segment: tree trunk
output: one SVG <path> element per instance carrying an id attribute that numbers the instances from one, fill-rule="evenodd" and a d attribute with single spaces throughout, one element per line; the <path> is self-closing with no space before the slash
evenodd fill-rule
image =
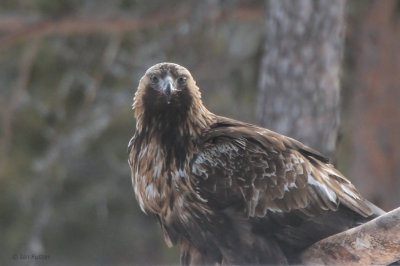
<path id="1" fill-rule="evenodd" d="M 354 69 L 348 76 L 348 86 L 352 93 L 349 97 L 348 103 L 349 109 L 348 121 L 351 140 L 351 149 L 348 154 L 352 159 L 349 165 L 349 171 L 352 181 L 363 195 L 377 203 L 385 209 L 389 210 L 400 205 L 400 121 L 400 55 L 399 51 L 400 45 L 400 1 L 393 0 L 381 1 L 363 1 L 362 15 L 356 24 L 352 23 L 353 40 L 354 58 L 351 62 Z"/>
<path id="2" fill-rule="evenodd" d="M 259 99 L 257 109 L 257 115 L 261 124 L 271 129 L 299 140 L 331 157 L 335 151 L 339 122 L 339 83 L 340 66 L 343 48 L 344 20 L 344 10 L 345 0 L 301 0 L 297 1 L 285 0 L 269 0 L 268 5 L 265 49 L 261 67 L 259 86 Z M 396 209 L 369 222 L 319 241 L 302 253 L 301 260 L 302 264 L 341 265 L 389 264 L 400 259 L 400 244 L 399 231 L 400 209 Z"/>
<path id="3" fill-rule="evenodd" d="M 328 156 L 332 156 L 335 150 L 339 124 L 339 82 L 340 66 L 343 48 L 344 20 L 344 0 L 333 1 L 329 0 L 301 0 L 297 1 L 287 0 L 268 0 L 266 27 L 266 38 L 259 82 L 259 97 L 257 109 L 257 117 L 262 125 L 280 133 L 294 138 L 319 151 Z"/>

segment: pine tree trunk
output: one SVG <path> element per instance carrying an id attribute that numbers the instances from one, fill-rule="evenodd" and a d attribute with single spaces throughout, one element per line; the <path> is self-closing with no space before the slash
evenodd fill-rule
<path id="1" fill-rule="evenodd" d="M 388 210 L 400 205 L 400 112 L 400 55 L 399 51 L 400 45 L 400 1 L 395 0 L 380 1 L 376 0 L 363 2 L 361 15 L 357 24 L 353 26 L 353 35 L 354 57 L 351 63 L 354 69 L 348 77 L 348 86 L 351 86 L 351 94 L 348 101 L 349 111 L 348 120 L 351 142 L 349 171 L 352 181 L 363 195 L 376 203 L 381 207 Z"/>
<path id="2" fill-rule="evenodd" d="M 304 143 L 328 156 L 333 156 L 335 149 L 339 123 L 339 78 L 344 36 L 344 0 L 333 1 L 329 0 L 301 0 L 297 1 L 287 0 L 268 0 L 266 26 L 266 36 L 259 83 L 259 99 L 257 105 L 257 116 L 260 123 L 270 129 L 299 140 Z"/>

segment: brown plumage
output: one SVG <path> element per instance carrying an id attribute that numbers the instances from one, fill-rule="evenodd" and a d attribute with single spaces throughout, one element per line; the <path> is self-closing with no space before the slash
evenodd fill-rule
<path id="1" fill-rule="evenodd" d="M 135 194 L 142 211 L 157 216 L 164 234 L 166 243 L 170 246 L 176 244 L 181 246 L 181 264 L 279 264 L 296 263 L 299 253 L 313 243 L 330 235 L 362 223 L 376 216 L 380 211 L 360 195 L 352 184 L 320 154 L 295 140 L 263 128 L 213 114 L 204 107 L 199 90 L 189 71 L 183 67 L 173 63 L 161 63 L 150 68 L 141 79 L 134 100 L 136 131 L 129 144 L 129 160 Z"/>

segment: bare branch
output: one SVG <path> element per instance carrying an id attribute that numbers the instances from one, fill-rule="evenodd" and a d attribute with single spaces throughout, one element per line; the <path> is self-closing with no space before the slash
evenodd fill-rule
<path id="1" fill-rule="evenodd" d="M 89 15 L 85 15 L 80 17 L 68 17 L 61 20 L 48 20 L 22 17 L 18 18 L 12 18 L 0 19 L 0 33 L 3 32 L 3 36 L 0 35 L 0 50 L 5 49 L 16 43 L 33 38 L 39 38 L 51 35 L 82 35 L 94 33 L 100 33 L 115 34 L 139 30 L 160 25 L 164 25 L 176 24 L 188 20 L 190 15 L 190 10 L 183 8 L 174 11 L 173 17 L 167 12 L 163 12 L 141 17 L 133 17 L 127 16 L 118 18 L 100 17 L 95 17 Z M 242 21 L 262 21 L 264 14 L 264 10 L 250 7 L 240 7 L 233 10 L 229 9 L 215 17 L 209 14 L 206 20 L 217 20 L 229 18 Z"/>
<path id="2" fill-rule="evenodd" d="M 119 49 L 120 48 L 121 40 L 122 39 L 120 35 L 115 35 L 110 37 L 110 39 L 108 44 L 104 52 L 104 53 L 102 61 L 102 65 L 100 69 L 96 74 L 93 79 L 87 92 L 85 100 L 87 103 L 91 103 L 96 99 L 97 93 L 99 89 L 104 78 L 104 76 L 115 60 L 116 57 Z"/>
<path id="3" fill-rule="evenodd" d="M 32 67 L 37 54 L 38 49 L 40 41 L 39 39 L 35 39 L 27 44 L 25 49 L 22 55 L 18 70 L 19 74 L 16 86 L 12 92 L 9 102 L 4 104 L 2 109 L 1 124 L 2 133 L 0 137 L 0 179 L 2 176 L 5 163 L 6 164 L 9 151 L 12 139 L 12 126 L 15 115 L 15 112 L 19 105 L 24 92 L 28 86 Z"/>
<path id="4" fill-rule="evenodd" d="M 89 18 L 85 17 L 75 18 L 66 18 L 62 20 L 54 21 L 44 20 L 40 20 L 35 23 L 26 26 L 0 39 L 0 49 L 8 47 L 17 42 L 36 37 L 42 37 L 50 35 L 54 35 L 87 34 L 99 32 L 110 33 L 119 33 L 137 30 L 142 28 L 154 26 L 154 25 L 175 23 L 187 17 L 186 13 L 180 9 L 174 16 L 164 13 L 155 14 L 145 18 L 128 17 L 122 18 Z"/>
<path id="5" fill-rule="evenodd" d="M 400 208 L 398 208 L 364 224 L 332 236 L 322 240 L 313 245 L 302 254 L 302 264 L 335 265 L 386 265 L 400 260 Z"/>

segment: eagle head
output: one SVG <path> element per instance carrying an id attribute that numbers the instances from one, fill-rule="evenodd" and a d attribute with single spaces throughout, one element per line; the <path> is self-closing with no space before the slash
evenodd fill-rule
<path id="1" fill-rule="evenodd" d="M 149 68 L 141 79 L 135 96 L 133 108 L 138 112 L 169 112 L 178 111 L 182 112 L 189 109 L 194 101 L 196 100 L 200 101 L 201 96 L 198 88 L 190 72 L 185 68 L 177 64 L 171 63 L 159 63 Z"/>
<path id="2" fill-rule="evenodd" d="M 137 130 L 141 132 L 143 128 L 155 131 L 162 129 L 166 136 L 170 136 L 174 131 L 178 131 L 178 135 L 183 136 L 187 131 L 191 134 L 198 132 L 207 127 L 214 121 L 214 115 L 206 109 L 202 102 L 200 91 L 190 72 L 184 67 L 174 63 L 159 63 L 149 68 L 140 80 L 134 99 L 133 108 L 135 112 Z"/>

